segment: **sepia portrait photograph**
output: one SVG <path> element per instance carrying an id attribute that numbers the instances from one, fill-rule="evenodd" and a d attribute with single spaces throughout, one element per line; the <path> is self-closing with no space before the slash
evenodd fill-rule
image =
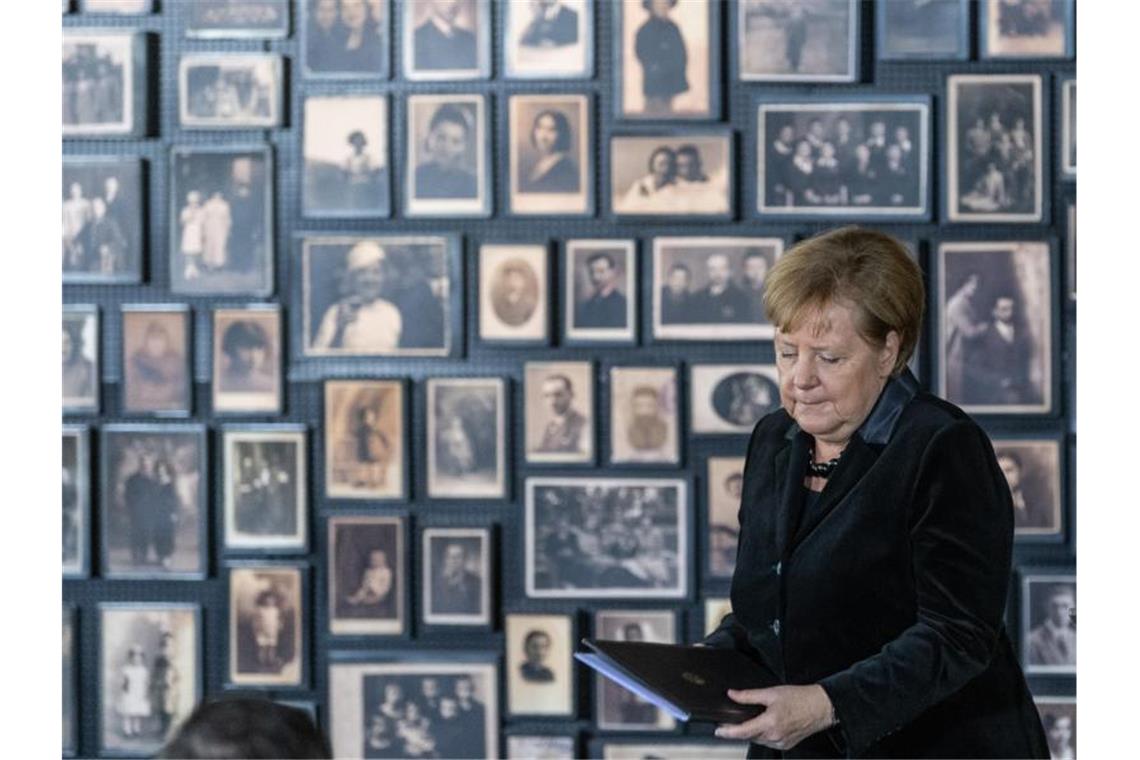
<path id="1" fill-rule="evenodd" d="M 136 283 L 142 280 L 143 216 L 143 160 L 136 158 L 82 157 L 64 156 L 62 175 L 62 270 L 64 283 Z"/>
<path id="2" fill-rule="evenodd" d="M 591 135 L 591 100 L 589 95 L 580 94 L 512 95 L 509 100 L 510 213 L 524 215 L 580 215 L 594 213 L 593 178 L 594 156 Z"/>
<path id="3" fill-rule="evenodd" d="M 306 567 L 284 564 L 235 564 L 229 565 L 228 683 L 237 686 L 261 686 L 278 688 L 303 685 L 306 674 L 304 631 L 308 624 L 304 621 Z"/>
<path id="4" fill-rule="evenodd" d="M 564 267 L 562 292 L 565 306 L 563 329 L 563 343 L 635 343 L 637 332 L 636 308 L 637 290 L 637 262 L 636 241 L 628 239 L 605 240 L 599 239 L 565 240 L 563 262 Z"/>
<path id="5" fill-rule="evenodd" d="M 389 0 L 298 0 L 297 5 L 301 8 L 302 50 L 302 72 L 308 78 L 357 80 L 366 79 L 388 79 L 390 68 L 390 15 Z"/>
<path id="6" fill-rule="evenodd" d="M 736 742 L 714 739 L 701 740 L 695 736 L 681 739 L 645 741 L 647 740 L 620 742 L 607 739 L 600 741 L 600 757 L 604 760 L 643 760 L 648 757 L 657 760 L 688 760 L 699 757 L 703 760 L 735 760 L 748 751 L 748 746 Z"/>
<path id="7" fill-rule="evenodd" d="M 228 428 L 223 431 L 224 467 L 223 472 L 225 486 L 223 508 L 224 539 L 223 548 L 229 552 L 251 552 L 281 554 L 304 553 L 308 548 L 308 504 L 306 430 L 302 425 L 267 425 Z"/>
<path id="8" fill-rule="evenodd" d="M 62 704 L 61 727 L 61 748 L 63 757 L 73 757 L 77 754 L 79 730 L 78 701 L 79 688 L 77 659 L 78 639 L 75 607 L 65 603 L 62 607 L 62 681 L 61 700 Z"/>
<path id="9" fill-rule="evenodd" d="M 306 356 L 398 356 L 445 357 L 453 355 L 461 348 L 460 321 L 462 287 L 458 239 L 450 235 L 387 235 L 383 236 L 311 236 L 302 240 L 303 320 L 303 351 Z"/>
<path id="10" fill-rule="evenodd" d="M 179 62 L 179 125 L 185 129 L 267 129 L 282 124 L 283 73 L 281 56 L 267 53 L 189 53 L 182 56 Z"/>
<path id="11" fill-rule="evenodd" d="M 938 344 L 941 352 L 936 386 L 938 394 L 970 413 L 1011 414 L 1048 413 L 1053 407 L 1054 363 L 1053 316 L 1053 285 L 1050 243 L 1044 242 L 941 243 L 938 250 Z"/>
<path id="12" fill-rule="evenodd" d="M 506 736 L 506 760 L 573 760 L 578 757 L 576 736 L 556 735 L 537 735 L 527 734 Z"/>
<path id="13" fill-rule="evenodd" d="M 311 96 L 304 97 L 304 132 L 303 143 L 304 177 L 302 191 L 303 215 L 313 217 L 387 217 L 390 212 L 390 176 L 388 100 L 384 95 Z"/>
<path id="14" fill-rule="evenodd" d="M 450 81 L 484 79 L 490 76 L 490 43 L 492 32 L 490 25 L 490 12 L 491 0 L 419 0 L 401 4 L 403 9 L 403 73 L 405 78 L 414 81 Z"/>
<path id="15" fill-rule="evenodd" d="M 90 483 L 90 431 L 86 425 L 63 425 L 61 438 L 62 450 L 62 573 L 64 578 L 83 578 L 88 576 L 90 571 L 91 500 Z"/>
<path id="16" fill-rule="evenodd" d="M 669 714 L 608 678 L 595 677 L 596 694 L 595 699 L 596 723 L 600 730 L 651 730 L 668 731 L 674 729 L 675 721 Z M 676 613 L 672 611 L 624 610 L 600 610 L 595 613 L 594 634 L 596 640 L 677 644 Z M 692 757 L 705 757 L 700 753 Z"/>
<path id="17" fill-rule="evenodd" d="M 191 410 L 192 390 L 191 364 L 192 348 L 190 341 L 191 315 L 188 307 L 176 304 L 124 305 L 122 309 L 122 406 L 126 413 L 177 416 L 188 416 Z"/>
<path id="18" fill-rule="evenodd" d="M 427 491 L 430 498 L 452 499 L 461 498 L 503 498 L 507 497 L 506 459 L 507 455 L 506 412 L 506 381 L 500 377 L 481 378 L 430 378 L 426 379 L 427 439 Z"/>
<path id="19" fill-rule="evenodd" d="M 98 413 L 100 406 L 101 382 L 99 312 L 96 305 L 64 304 L 62 316 L 62 408 L 64 413 Z"/>
<path id="20" fill-rule="evenodd" d="M 171 150 L 170 243 L 170 287 L 172 292 L 199 295 L 269 295 L 273 289 L 274 262 L 273 197 L 273 158 L 269 146 L 238 148 L 228 147 L 176 147 Z"/>
<path id="21" fill-rule="evenodd" d="M 553 464 L 557 463 L 592 464 L 595 458 L 594 409 L 594 365 L 589 361 L 568 362 L 525 362 L 524 369 L 525 452 L 527 464 Z"/>
<path id="22" fill-rule="evenodd" d="M 891 0 L 876 4 L 877 36 L 876 42 L 879 60 L 967 60 L 970 55 L 970 0 Z"/>
<path id="23" fill-rule="evenodd" d="M 447 95 L 417 94 L 407 97 L 405 215 L 413 216 L 489 216 L 491 209 L 489 146 L 490 140 L 487 131 L 486 96 L 477 94 L 451 94 Z"/>
<path id="24" fill-rule="evenodd" d="M 556 79 L 589 78 L 594 72 L 594 3 L 589 0 L 522 0 L 502 4 L 503 26 L 502 44 L 505 76 L 510 79 Z"/>
<path id="25" fill-rule="evenodd" d="M 102 756 L 150 755 L 162 747 L 194 709 L 203 692 L 201 677 L 201 610 L 197 604 L 169 603 L 101 603 L 99 607 L 100 659 L 99 714 L 97 719 L 100 733 L 99 751 Z"/>
<path id="26" fill-rule="evenodd" d="M 764 313 L 763 294 L 769 271 L 784 251 L 784 241 L 779 238 L 749 237 L 656 237 L 653 241 L 653 338 L 661 340 L 709 341 L 771 340 L 775 330 Z"/>
<path id="27" fill-rule="evenodd" d="M 146 125 L 145 87 L 146 75 L 146 38 L 144 32 L 110 29 L 78 29 L 69 27 L 62 32 L 62 116 L 64 137 L 109 137 L 140 136 Z"/>
<path id="28" fill-rule="evenodd" d="M 1076 715 L 1077 707 L 1075 697 L 1063 697 L 1037 696 L 1034 700 L 1044 728 L 1050 756 L 1054 760 L 1076 760 L 1077 729 L 1076 724 Z"/>
<path id="29" fill-rule="evenodd" d="M 610 142 L 610 188 L 611 210 L 616 216 L 658 216 L 731 218 L 733 211 L 733 138 L 731 130 L 711 129 L 686 132 L 675 131 L 659 135 L 633 134 L 612 134 Z"/>
<path id="30" fill-rule="evenodd" d="M 930 98 L 926 96 L 882 96 L 851 101 L 796 99 L 795 103 L 766 100 L 757 104 L 757 211 L 765 218 L 872 218 L 920 220 L 930 219 Z"/>
<path id="31" fill-rule="evenodd" d="M 404 380 L 326 380 L 324 391 L 324 472 L 326 497 L 334 499 L 398 500 L 407 497 L 406 386 Z"/>
<path id="32" fill-rule="evenodd" d="M 187 37 L 202 39 L 276 39 L 288 37 L 290 27 L 290 0 L 197 0 L 191 3 L 180 3 Z"/>
<path id="33" fill-rule="evenodd" d="M 724 617 L 732 612 L 731 601 L 728 597 L 713 597 L 704 599 L 704 627 L 703 632 L 705 637 L 709 635 L 718 628 Z"/>
<path id="34" fill-rule="evenodd" d="M 706 506 L 707 510 L 707 554 L 708 561 L 707 572 L 710 577 L 730 579 L 734 573 L 740 529 L 739 515 L 743 485 L 744 457 L 710 456 L 707 460 Z"/>
<path id="35" fill-rule="evenodd" d="M 1076 144 L 1077 124 L 1077 82 L 1075 78 L 1064 78 L 1060 83 L 1062 109 L 1061 113 L 1061 175 L 1064 180 L 1075 180 L 1077 171 L 1077 148 Z"/>
<path id="36" fill-rule="evenodd" d="M 102 427 L 100 440 L 101 486 L 100 506 L 102 518 L 100 550 L 103 576 L 110 578 L 201 579 L 207 571 L 207 493 L 209 482 L 206 466 L 206 434 L 203 425 L 153 425 L 109 424 Z"/>
<path id="37" fill-rule="evenodd" d="M 280 306 L 274 304 L 259 304 L 246 307 L 218 308 L 213 311 L 213 372 L 212 377 L 213 411 L 220 414 L 258 413 L 277 414 L 283 409 L 282 390 L 282 374 L 283 370 L 281 318 Z"/>
<path id="38" fill-rule="evenodd" d="M 400 635 L 407 629 L 406 610 L 407 563 L 404 546 L 406 527 L 405 518 L 397 516 L 329 516 L 328 521 L 329 632 L 335 635 Z"/>
<path id="39" fill-rule="evenodd" d="M 425 528 L 422 534 L 422 557 L 423 563 L 421 581 L 423 620 L 427 625 L 491 625 L 491 534 L 488 528 L 435 528 Z"/>
<path id="40" fill-rule="evenodd" d="M 550 254 L 547 244 L 483 243 L 478 248 L 479 314 L 479 338 L 482 343 L 512 345 L 548 345 L 550 340 L 550 281 L 548 265 Z"/>
<path id="41" fill-rule="evenodd" d="M 525 563 L 527 596 L 534 598 L 578 599 L 613 598 L 684 598 L 688 591 L 689 523 L 688 482 L 682 479 L 648 478 L 569 478 L 531 477 L 526 479 Z"/>
<path id="42" fill-rule="evenodd" d="M 957 74 L 948 76 L 946 99 L 946 186 L 945 198 L 948 222 L 1039 222 L 1044 219 L 1045 189 L 1043 150 L 1043 130 L 1042 77 L 1038 74 Z"/>
<path id="43" fill-rule="evenodd" d="M 1038 58 L 1071 58 L 1074 53 L 1075 37 L 1074 32 L 1075 0 L 981 0 L 979 7 L 979 51 L 981 59 Z"/>
<path id="44" fill-rule="evenodd" d="M 855 0 L 738 0 L 736 51 L 740 80 L 747 82 L 797 82 L 808 83 L 857 81 L 859 73 L 859 3 Z"/>
<path id="45" fill-rule="evenodd" d="M 689 389 L 690 434 L 750 434 L 759 419 L 780 406 L 778 374 L 774 365 L 747 364 L 692 364 L 690 368 Z"/>
<path id="46" fill-rule="evenodd" d="M 1064 492 L 1062 488 L 1061 442 L 1056 439 L 994 437 L 992 441 L 997 461 L 1009 485 L 1013 503 L 1015 537 L 1061 537 L 1063 521 L 1062 515 Z"/>
<path id="47" fill-rule="evenodd" d="M 511 716 L 573 716 L 575 712 L 575 678 L 573 653 L 576 643 L 573 633 L 573 620 L 570 615 L 513 613 L 505 616 L 505 640 L 508 700 L 507 713 Z"/>
<path id="48" fill-rule="evenodd" d="M 1021 602 L 1022 664 L 1027 675 L 1050 674 L 1075 675 L 1077 650 L 1076 633 L 1076 576 L 1069 574 L 1044 574 L 1026 573 L 1022 575 Z"/>
<path id="49" fill-rule="evenodd" d="M 677 367 L 621 366 L 610 368 L 610 449 L 610 463 L 615 464 L 635 464 L 680 465 L 679 401 L 678 394 L 678 372 Z"/>

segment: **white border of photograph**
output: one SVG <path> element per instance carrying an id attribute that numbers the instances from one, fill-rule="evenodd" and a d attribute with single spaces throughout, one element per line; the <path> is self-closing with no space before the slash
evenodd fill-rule
<path id="1" fill-rule="evenodd" d="M 481 93 L 420 94 L 408 94 L 404 106 L 405 131 L 404 174 L 404 214 L 409 217 L 484 217 L 492 215 L 492 168 L 490 159 L 491 139 L 488 115 L 488 95 Z M 434 103 L 438 105 L 462 103 L 473 103 L 475 107 L 475 152 L 476 158 L 475 175 L 478 193 L 476 199 L 457 199 L 443 198 L 417 199 L 415 193 L 415 176 L 417 165 L 415 158 L 419 152 L 413 141 L 416 139 L 415 106 L 422 103 Z"/>
<path id="2" fill-rule="evenodd" d="M 459 528 L 445 527 L 425 527 L 421 535 L 421 557 L 422 561 L 420 577 L 421 590 L 422 618 L 424 623 L 430 625 L 463 626 L 483 626 L 491 624 L 491 591 L 493 562 L 491 556 L 492 548 L 492 536 L 490 527 Z M 432 565 L 431 540 L 447 537 L 466 538 L 478 538 L 482 545 L 481 568 L 480 604 L 481 612 L 476 614 L 454 613 L 432 613 L 432 582 L 434 578 Z"/>
<path id="3" fill-rule="evenodd" d="M 699 434 L 716 434 L 749 435 L 755 426 L 755 422 L 745 426 L 734 426 L 727 422 L 719 422 L 707 425 L 700 425 L 697 420 L 698 406 L 713 420 L 722 420 L 712 404 L 712 398 L 698 399 L 694 396 L 698 388 L 698 375 L 705 376 L 712 381 L 711 390 L 715 390 L 718 383 L 731 374 L 746 372 L 752 372 L 768 378 L 778 389 L 779 379 L 777 368 L 774 364 L 751 363 L 689 363 L 688 394 L 689 422 L 688 431 L 690 435 Z M 776 397 L 773 409 L 779 408 L 780 400 Z"/>
<path id="4" fill-rule="evenodd" d="M 493 34 L 491 26 L 491 0 L 471 0 L 476 20 L 475 38 L 476 52 L 476 67 L 472 69 L 442 69 L 426 71 L 418 71 L 415 66 L 415 8 L 417 3 L 404 0 L 400 23 L 402 28 L 401 41 L 402 56 L 401 60 L 404 78 L 410 81 L 454 82 L 458 81 L 487 79 L 491 77 L 491 45 Z M 398 1 L 393 5 L 401 5 Z"/>
<path id="5" fill-rule="evenodd" d="M 308 543 L 309 494 L 307 480 L 308 461 L 307 450 L 307 429 L 299 424 L 228 426 L 222 430 L 223 452 L 223 550 L 228 552 L 283 553 L 307 553 Z M 236 503 L 234 494 L 236 459 L 235 450 L 238 443 L 292 443 L 296 448 L 296 467 L 291 474 L 295 479 L 291 486 L 295 492 L 295 517 L 297 529 L 295 536 L 258 536 L 240 531 L 236 524 Z"/>
<path id="6" fill-rule="evenodd" d="M 563 340 L 567 343 L 637 343 L 637 303 L 639 299 L 637 241 L 633 239 L 606 239 L 580 238 L 565 240 L 563 244 L 563 286 L 561 295 L 564 302 Z M 626 254 L 624 293 L 626 300 L 626 328 L 577 328 L 572 325 L 576 306 L 574 290 L 575 274 L 575 253 L 592 251 L 604 251 L 615 248 L 620 249 Z"/>
<path id="7" fill-rule="evenodd" d="M 507 441 L 506 424 L 506 382 L 504 378 L 488 377 L 432 377 L 426 379 L 427 455 L 426 487 L 429 498 L 442 499 L 477 498 L 498 499 L 506 498 L 506 469 Z M 435 440 L 437 431 L 437 422 L 434 408 L 438 388 L 445 385 L 475 387 L 493 387 L 497 406 L 496 429 L 496 473 L 493 481 L 486 484 L 462 484 L 455 482 L 441 482 L 437 469 Z"/>
<path id="8" fill-rule="evenodd" d="M 592 148 L 593 126 L 593 95 L 580 93 L 547 93 L 543 94 L 511 94 L 508 100 L 508 109 L 504 127 L 505 141 L 508 147 L 508 194 L 507 203 L 510 214 L 524 216 L 544 215 L 555 216 L 593 215 L 595 211 L 595 166 L 596 155 Z M 532 103 L 575 103 L 579 113 L 579 133 L 578 146 L 580 191 L 575 193 L 522 192 L 518 188 L 520 166 L 519 145 L 514 129 L 517 113 L 521 104 Z"/>
<path id="9" fill-rule="evenodd" d="M 75 531 L 77 535 L 76 560 L 72 565 L 63 564 L 62 569 L 62 578 L 86 578 L 90 576 L 91 566 L 91 521 L 92 509 L 91 466 L 91 431 L 87 425 L 75 424 L 63 424 L 60 438 L 71 437 L 76 440 L 76 526 Z"/>
<path id="10" fill-rule="evenodd" d="M 355 513 L 330 515 L 327 519 L 327 553 L 325 565 L 328 578 L 326 606 L 328 633 L 334 636 L 346 636 L 403 635 L 407 630 L 407 593 L 410 564 L 408 560 L 406 535 L 408 527 L 407 517 L 403 515 L 368 515 Z M 335 601 L 337 592 L 335 564 L 337 555 L 335 527 L 341 524 L 358 524 L 395 525 L 396 547 L 396 556 L 389 559 L 394 578 L 393 585 L 396 613 L 395 620 L 338 618 L 335 612 Z"/>
<path id="11" fill-rule="evenodd" d="M 594 73 L 595 37 L 594 7 L 597 0 L 579 0 L 580 4 L 573 8 L 579 13 L 578 26 L 579 43 L 575 47 L 581 49 L 581 66 L 574 69 L 558 70 L 533 66 L 529 69 L 519 63 L 516 42 L 525 27 L 525 21 L 515 11 L 524 4 L 518 1 L 508 2 L 500 1 L 502 28 L 499 40 L 502 51 L 503 78 L 510 80 L 542 80 L 591 79 Z"/>
<path id="12" fill-rule="evenodd" d="M 63 303 L 62 313 L 64 318 L 70 315 L 90 316 L 93 320 L 94 328 L 94 346 L 92 366 L 92 394 L 90 398 L 62 395 L 62 410 L 64 414 L 97 414 L 101 407 L 102 377 L 101 356 L 102 348 L 100 310 L 98 305 L 73 303 Z"/>
<path id="13" fill-rule="evenodd" d="M 186 37 L 192 39 L 281 39 L 289 37 L 290 29 L 290 0 L 252 0 L 260 5 L 275 5 L 281 8 L 283 12 L 283 16 L 280 27 L 271 29 L 265 25 L 259 28 L 235 28 L 223 26 L 193 26 L 191 14 L 185 17 L 184 25 Z M 299 0 L 299 4 L 307 4 L 308 0 Z"/>
<path id="14" fill-rule="evenodd" d="M 848 51 L 847 72 L 838 74 L 755 74 L 744 71 L 744 33 L 746 6 L 745 0 L 735 0 L 737 11 L 735 21 L 735 54 L 737 58 L 736 72 L 738 80 L 742 82 L 826 83 L 831 82 L 857 82 L 860 76 L 861 34 L 862 20 L 860 10 L 861 0 L 849 0 Z"/>
<path id="15" fill-rule="evenodd" d="M 1075 180 L 1077 176 L 1077 168 L 1075 160 L 1071 163 L 1069 159 L 1071 154 L 1075 157 L 1075 137 L 1074 130 L 1070 128 L 1070 124 L 1075 122 L 1077 114 L 1074 114 L 1076 96 L 1077 80 L 1075 76 L 1061 78 L 1060 85 L 1062 105 L 1061 116 L 1061 178 L 1065 180 Z"/>
<path id="16" fill-rule="evenodd" d="M 183 129 L 215 129 L 222 130 L 245 129 L 268 129 L 280 126 L 282 122 L 283 83 L 284 69 L 281 56 L 271 53 L 227 52 L 223 53 L 201 52 L 187 52 L 180 56 L 178 64 L 178 86 L 179 126 Z M 251 67 L 266 61 L 270 62 L 275 82 L 270 90 L 269 115 L 262 118 L 229 119 L 218 117 L 199 117 L 190 113 L 188 76 L 190 69 L 197 66 L 223 66 L 244 61 Z"/>

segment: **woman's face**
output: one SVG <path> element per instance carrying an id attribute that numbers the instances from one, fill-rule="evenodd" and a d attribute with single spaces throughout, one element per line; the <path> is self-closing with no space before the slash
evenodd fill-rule
<path id="1" fill-rule="evenodd" d="M 465 154 L 467 146 L 467 138 L 466 131 L 461 125 L 448 121 L 442 121 L 429 133 L 427 148 L 432 158 L 438 163 L 449 166 L 454 166 L 460 163 Z"/>
<path id="2" fill-rule="evenodd" d="M 652 170 L 655 177 L 662 178 L 667 177 L 671 171 L 673 164 L 673 160 L 669 153 L 662 151 L 656 154 L 653 158 L 652 165 Z"/>
<path id="3" fill-rule="evenodd" d="M 539 152 L 543 154 L 549 154 L 553 152 L 558 138 L 558 129 L 554 119 L 551 115 L 547 114 L 540 117 L 535 123 L 533 133 L 534 144 Z"/>
<path id="4" fill-rule="evenodd" d="M 345 26 L 352 30 L 357 30 L 363 28 L 368 16 L 367 9 L 363 0 L 341 0 L 340 9 L 341 19 Z"/>

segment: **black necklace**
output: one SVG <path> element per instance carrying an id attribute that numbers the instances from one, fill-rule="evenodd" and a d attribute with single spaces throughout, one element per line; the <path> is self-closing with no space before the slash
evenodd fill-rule
<path id="1" fill-rule="evenodd" d="M 808 464 L 808 472 L 812 477 L 827 478 L 831 475 L 838 465 L 839 461 L 839 456 L 821 463 L 815 462 L 814 458 L 815 454 L 813 449 L 810 460 Z"/>

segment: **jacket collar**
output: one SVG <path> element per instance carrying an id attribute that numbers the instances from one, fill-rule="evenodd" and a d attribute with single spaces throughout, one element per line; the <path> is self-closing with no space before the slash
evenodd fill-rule
<path id="1" fill-rule="evenodd" d="M 889 440 L 904 409 L 919 391 L 919 383 L 908 367 L 903 372 L 888 381 L 867 418 L 855 433 L 867 444 L 885 445 Z M 802 430 L 794 420 L 784 436 L 791 441 Z"/>

